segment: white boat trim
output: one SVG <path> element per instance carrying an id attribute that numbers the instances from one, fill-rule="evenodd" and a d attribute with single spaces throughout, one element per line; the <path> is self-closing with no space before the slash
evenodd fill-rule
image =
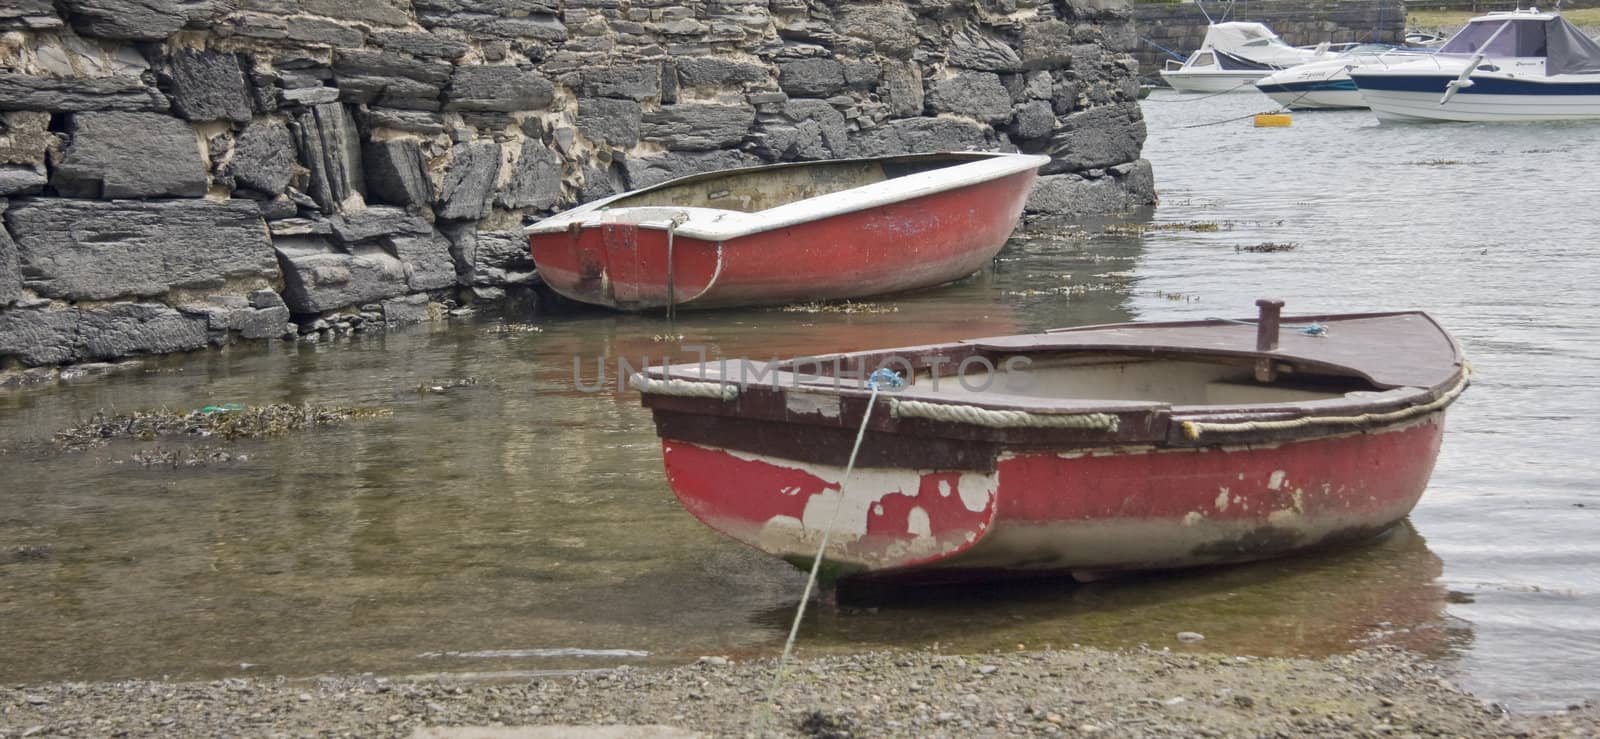
<path id="1" fill-rule="evenodd" d="M 561 233 L 574 227 L 589 228 L 622 222 L 648 229 L 666 230 L 676 217 L 684 217 L 675 230 L 676 236 L 719 242 L 976 185 L 1036 169 L 1051 161 L 1049 156 L 983 152 L 959 152 L 984 156 L 978 160 L 888 179 L 881 182 L 810 198 L 752 213 L 713 208 L 651 206 L 608 208 L 612 202 L 652 189 L 667 187 L 699 174 L 672 180 L 641 190 L 630 191 L 589 203 L 525 227 L 526 235 Z M 727 170 L 730 174 L 764 167 Z"/>

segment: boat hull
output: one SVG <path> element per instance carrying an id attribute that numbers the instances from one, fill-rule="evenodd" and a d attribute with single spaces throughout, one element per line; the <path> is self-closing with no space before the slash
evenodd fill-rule
<path id="1" fill-rule="evenodd" d="M 1085 578 L 1118 571 L 1178 568 L 1253 560 L 1375 536 L 1398 522 L 1412 509 L 1428 483 L 1443 435 L 1443 410 L 1393 426 L 1272 444 L 1163 448 L 1159 446 L 1009 450 L 1001 452 L 990 469 L 858 467 L 840 501 L 841 467 L 796 461 L 781 454 L 748 452 L 667 438 L 662 442 L 668 479 L 679 502 L 707 525 L 746 544 L 789 560 L 810 560 L 825 529 L 833 528 L 826 559 L 840 575 L 883 577 L 1069 573 Z"/>
<path id="2" fill-rule="evenodd" d="M 1009 238 L 1022 212 L 1037 173 L 1030 170 L 963 187 L 757 232 L 724 241 L 711 241 L 678 236 L 673 239 L 669 291 L 668 232 L 664 229 L 624 223 L 596 224 L 558 233 L 529 234 L 530 249 L 544 281 L 554 291 L 573 300 L 625 310 L 654 309 L 672 305 L 699 308 L 778 304 L 865 297 L 939 285 L 969 276 L 989 263 Z"/>
<path id="3" fill-rule="evenodd" d="M 1364 100 L 1380 120 L 1402 122 L 1446 121 L 1465 122 L 1520 122 L 1593 119 L 1600 118 L 1600 82 L 1544 82 L 1528 78 L 1513 80 L 1475 74 L 1472 87 L 1463 88 L 1441 105 L 1448 83 L 1458 78 L 1456 73 L 1399 75 L 1351 73 Z"/>
<path id="4" fill-rule="evenodd" d="M 1188 71 L 1164 70 L 1160 73 L 1164 81 L 1176 91 L 1188 93 L 1251 92 L 1253 83 L 1269 74 L 1274 70 L 1264 70 L 1222 71 Z"/>
<path id="5" fill-rule="evenodd" d="M 1256 88 L 1285 108 L 1298 109 L 1355 109 L 1367 107 L 1359 91 L 1349 78 L 1311 82 L 1267 84 L 1265 80 L 1256 84 Z"/>

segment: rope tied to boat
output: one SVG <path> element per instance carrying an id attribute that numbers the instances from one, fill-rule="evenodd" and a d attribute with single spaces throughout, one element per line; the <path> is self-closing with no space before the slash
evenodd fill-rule
<path id="1" fill-rule="evenodd" d="M 657 379 L 651 378 L 642 373 L 634 373 L 629 380 L 630 386 L 643 393 L 681 397 L 706 398 L 715 398 L 729 403 L 739 396 L 739 386 L 724 382 L 707 382 L 672 379 Z"/>
<path id="2" fill-rule="evenodd" d="M 1231 434 L 1255 432 L 1295 430 L 1315 426 L 1340 426 L 1351 427 L 1398 422 L 1429 414 L 1442 409 L 1450 404 L 1470 385 L 1471 364 L 1464 361 L 1460 378 L 1455 385 L 1434 400 L 1427 403 L 1387 412 L 1362 414 L 1350 416 L 1310 416 L 1294 419 L 1274 421 L 1258 421 L 1223 423 L 1188 421 L 1182 422 L 1182 429 L 1185 437 L 1193 442 L 1208 434 Z"/>
<path id="3" fill-rule="evenodd" d="M 870 393 L 844 473 L 838 484 L 839 493 L 820 541 L 782 653 L 778 662 L 764 707 L 759 717 L 756 736 L 763 736 L 782 681 L 786 674 L 786 665 L 791 655 L 806 608 L 816 583 L 821 564 L 843 505 L 846 484 L 851 476 L 881 387 L 896 389 L 906 386 L 905 380 L 888 368 L 879 368 L 868 377 L 867 383 Z"/>
<path id="4" fill-rule="evenodd" d="M 1016 410 L 999 410 L 970 405 L 935 403 L 911 400 L 893 399 L 890 403 L 891 415 L 896 418 L 920 418 L 938 421 L 969 424 L 991 428 L 1035 428 L 1084 430 L 1114 433 L 1119 429 L 1119 418 L 1114 414 L 1094 413 L 1055 414 Z"/>

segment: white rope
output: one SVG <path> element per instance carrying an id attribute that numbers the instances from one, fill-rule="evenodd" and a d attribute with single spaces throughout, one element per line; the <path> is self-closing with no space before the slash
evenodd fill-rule
<path id="1" fill-rule="evenodd" d="M 869 382 L 871 391 L 846 468 L 838 486 L 839 492 L 827 525 L 824 530 L 786 642 L 769 689 L 765 706 L 759 717 L 756 736 L 763 736 L 774 706 L 781 683 L 786 674 L 786 666 L 794 646 L 807 604 L 815 586 L 822 561 L 845 499 L 846 485 L 852 473 L 880 389 L 876 382 Z"/>
<path id="2" fill-rule="evenodd" d="M 993 428 L 1040 428 L 1071 429 L 1116 432 L 1120 424 L 1116 415 L 1103 413 L 1050 414 L 1016 410 L 998 410 L 969 405 L 947 404 L 895 399 L 891 401 L 891 414 L 897 418 L 908 417 L 969 424 Z"/>
<path id="3" fill-rule="evenodd" d="M 1181 424 L 1184 434 L 1189 440 L 1196 440 L 1206 434 L 1218 434 L 1294 430 L 1315 426 L 1361 426 L 1397 422 L 1428 414 L 1446 407 L 1470 385 L 1470 364 L 1464 364 L 1460 379 L 1451 389 L 1429 403 L 1382 413 L 1369 413 L 1351 416 L 1310 416 L 1291 420 L 1218 423 L 1186 421 Z"/>
<path id="4" fill-rule="evenodd" d="M 673 379 L 659 380 L 648 377 L 641 373 L 635 373 L 630 378 L 630 385 L 642 393 L 686 397 L 716 398 L 730 402 L 737 398 L 740 390 L 735 384 L 726 383 L 689 381 Z"/>

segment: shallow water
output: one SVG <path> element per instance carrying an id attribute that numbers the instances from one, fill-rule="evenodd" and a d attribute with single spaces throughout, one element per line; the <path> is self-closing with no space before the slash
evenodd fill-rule
<path id="1" fill-rule="evenodd" d="M 1374 643 L 1400 643 L 1437 655 L 1489 698 L 1538 709 L 1600 691 L 1600 575 L 1594 568 L 1600 510 L 1585 411 L 1600 407 L 1590 283 L 1600 272 L 1593 246 L 1597 126 L 1380 127 L 1365 113 L 1298 114 L 1290 129 L 1251 129 L 1247 121 L 1182 129 L 1271 107 L 1253 94 L 1196 100 L 1158 93 L 1145 104 L 1162 205 L 1130 222 L 1217 223 L 1217 231 L 1172 230 L 1109 236 L 1096 224 L 1019 236 L 986 272 L 954 286 L 874 301 L 850 313 L 766 310 L 683 314 L 673 327 L 661 318 L 591 314 L 512 321 L 465 321 L 327 345 L 279 345 L 150 361 L 138 372 L 68 386 L 0 394 L 0 619 L 8 643 L 0 680 L 448 672 L 505 673 L 686 661 L 702 654 L 775 654 L 801 587 L 798 573 L 708 531 L 677 506 L 665 484 L 650 419 L 630 393 L 616 393 L 616 363 L 693 355 L 769 358 L 1122 320 L 1251 314 L 1255 297 L 1284 296 L 1292 312 L 1426 308 L 1453 330 L 1474 362 L 1478 381 L 1456 408 L 1432 486 L 1406 527 L 1375 543 L 1298 559 L 1080 586 L 1054 581 L 883 598 L 871 608 L 816 608 L 801 637 L 806 651 L 930 645 L 963 651 L 1085 644 L 1276 654 L 1331 654 Z M 270 440 L 158 442 L 166 447 L 213 444 L 248 458 L 191 468 L 145 467 L 131 458 L 153 442 L 118 442 L 75 454 L 54 451 L 49 434 L 99 410 L 189 409 L 219 403 L 307 402 L 389 408 L 393 415 Z M 586 393 L 574 381 L 574 357 L 585 386 L 606 366 L 605 389 Z M 1268 242 L 1296 246 L 1273 254 L 1235 250 Z M 1202 631 L 1205 642 L 1178 645 L 1174 633 Z M 418 392 L 470 377 L 476 384 Z"/>

